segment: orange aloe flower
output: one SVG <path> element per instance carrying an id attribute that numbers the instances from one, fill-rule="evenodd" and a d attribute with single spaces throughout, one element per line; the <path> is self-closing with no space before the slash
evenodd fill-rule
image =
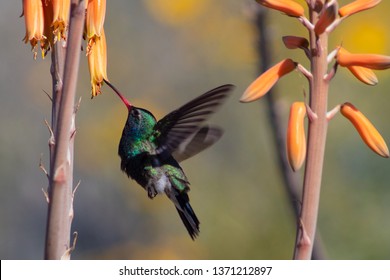
<path id="1" fill-rule="evenodd" d="M 43 3 L 44 24 L 44 35 L 46 38 L 41 46 L 42 48 L 42 56 L 43 58 L 52 47 L 54 43 L 54 37 L 52 25 L 53 19 L 53 9 L 52 2 L 50 1 L 42 1 Z"/>
<path id="2" fill-rule="evenodd" d="M 87 54 L 91 51 L 91 49 L 96 42 L 98 37 L 99 38 L 102 36 L 106 10 L 106 0 L 89 0 L 87 5 L 86 24 L 86 36 L 88 41 Z"/>
<path id="3" fill-rule="evenodd" d="M 53 23 L 52 21 L 53 33 L 57 35 L 56 36 L 54 40 L 58 40 L 62 39 L 66 40 L 66 31 L 68 27 L 69 22 L 70 8 L 70 0 L 51 0 L 53 9 Z"/>
<path id="4" fill-rule="evenodd" d="M 368 85 L 375 85 L 379 82 L 378 81 L 377 77 L 373 71 L 367 68 L 359 66 L 349 66 L 348 69 L 354 76 L 362 82 Z"/>
<path id="5" fill-rule="evenodd" d="M 306 107 L 304 102 L 294 102 L 291 106 L 290 110 L 290 114 L 288 123 L 287 134 L 287 152 L 289 163 L 293 170 L 296 171 L 300 169 L 305 159 L 306 155 L 306 141 L 304 127 L 304 120 L 306 113 Z"/>
<path id="6" fill-rule="evenodd" d="M 337 6 L 337 2 L 333 2 L 332 4 L 327 7 L 326 8 L 321 14 L 319 19 L 315 25 L 314 30 L 317 35 L 321 35 L 326 29 L 329 25 L 333 23 L 336 17 L 338 5 Z"/>
<path id="7" fill-rule="evenodd" d="M 339 64 L 344 67 L 355 66 L 360 66 L 371 69 L 378 70 L 382 70 L 390 68 L 390 56 L 379 55 L 375 54 L 354 54 L 350 53 L 340 46 L 339 48 L 336 59 Z"/>
<path id="8" fill-rule="evenodd" d="M 295 69 L 296 64 L 293 60 L 289 59 L 285 59 L 280 62 L 269 69 L 261 75 L 253 82 L 249 86 L 243 94 L 240 100 L 242 102 L 250 102 L 260 98 L 266 94 L 274 85 L 281 77 L 289 73 Z"/>
<path id="9" fill-rule="evenodd" d="M 342 115 L 352 122 L 362 139 L 366 144 L 370 148 L 376 153 L 381 156 L 388 158 L 389 156 L 389 151 L 387 146 L 384 140 L 380 134 L 371 122 L 355 107 L 351 103 L 347 102 L 341 106 L 341 110 Z"/>
<path id="10" fill-rule="evenodd" d="M 91 80 L 92 92 L 92 97 L 96 96 L 101 93 L 101 87 L 103 84 L 103 79 L 107 79 L 107 61 L 106 38 L 103 28 L 101 31 L 101 36 L 98 38 L 96 38 L 94 48 L 92 48 L 88 55 L 88 62 Z"/>
<path id="11" fill-rule="evenodd" d="M 304 8 L 299 4 L 291 0 L 257 0 L 255 1 L 266 7 L 280 11 L 288 15 L 289 16 L 296 17 L 300 17 L 304 15 Z"/>
<path id="12" fill-rule="evenodd" d="M 298 48 L 302 49 L 306 49 L 309 47 L 309 43 L 307 39 L 303 37 L 291 36 L 284 36 L 282 39 L 285 46 L 289 49 L 294 49 Z"/>
<path id="13" fill-rule="evenodd" d="M 43 5 L 41 0 L 23 0 L 23 14 L 25 18 L 26 35 L 23 39 L 25 43 L 30 42 L 31 46 L 34 51 L 34 60 L 36 57 L 36 53 L 35 49 L 39 40 L 42 47 L 45 43 L 46 37 L 43 35 L 44 31 L 44 22 Z"/>
<path id="14" fill-rule="evenodd" d="M 349 16 L 356 13 L 372 8 L 379 4 L 382 1 L 380 0 L 357 0 L 340 8 L 338 12 L 341 17 Z"/>

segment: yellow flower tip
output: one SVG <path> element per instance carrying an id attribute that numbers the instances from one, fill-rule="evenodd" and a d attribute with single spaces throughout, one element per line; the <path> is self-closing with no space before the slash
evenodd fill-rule
<path id="1" fill-rule="evenodd" d="M 350 53 L 345 49 L 340 46 L 337 54 L 336 59 L 339 65 L 344 67 L 355 66 L 360 66 L 371 69 L 378 70 L 384 70 L 390 68 L 390 56 L 387 56 L 375 54 L 354 54 Z"/>
<path id="2" fill-rule="evenodd" d="M 59 41 L 62 37 L 62 39 L 66 40 L 66 32 L 68 28 L 70 11 L 71 4 L 71 0 L 52 0 L 53 19 L 51 25 L 53 29 L 53 33 L 55 34 L 54 40 Z"/>
<path id="3" fill-rule="evenodd" d="M 372 8 L 379 4 L 382 1 L 380 0 L 357 0 L 340 8 L 338 12 L 341 18 L 342 17 L 349 16 L 356 13 Z"/>
<path id="4" fill-rule="evenodd" d="M 336 18 L 338 6 L 337 0 L 336 2 L 334 2 L 330 5 L 325 8 L 325 9 L 321 14 L 319 19 L 315 25 L 314 30 L 317 35 L 320 35 L 325 32 L 326 28 L 331 24 L 333 23 Z"/>
<path id="5" fill-rule="evenodd" d="M 91 99 L 101 94 L 101 89 L 104 83 L 103 81 L 99 82 L 96 81 L 94 82 L 91 81 L 92 89 L 91 95 Z"/>
<path id="6" fill-rule="evenodd" d="M 106 0 L 89 0 L 87 5 L 86 24 L 86 34 L 88 39 L 90 39 L 96 36 L 96 37 L 100 37 L 101 35 L 104 23 L 106 10 Z"/>
<path id="7" fill-rule="evenodd" d="M 374 86 L 375 85 L 379 82 L 378 81 L 377 77 L 373 71 L 367 68 L 359 66 L 349 66 L 348 69 L 354 76 L 362 82 L 368 85 Z"/>
<path id="8" fill-rule="evenodd" d="M 256 2 L 266 7 L 280 11 L 288 15 L 289 16 L 296 17 L 300 17 L 304 15 L 304 8 L 299 4 L 291 0 L 256 0 Z"/>
<path id="9" fill-rule="evenodd" d="M 243 94 L 239 102 L 251 102 L 260 98 L 266 94 L 281 77 L 291 72 L 296 68 L 296 64 L 293 60 L 289 59 L 285 59 L 280 62 L 269 69 L 261 75 L 253 82 L 249 86 Z"/>
<path id="10" fill-rule="evenodd" d="M 88 62 L 90 74 L 92 91 L 92 97 L 99 95 L 101 92 L 101 87 L 103 84 L 103 80 L 106 79 L 107 81 L 107 57 L 106 40 L 105 36 L 104 29 L 102 29 L 101 38 L 96 38 L 94 46 L 88 54 Z"/>
<path id="11" fill-rule="evenodd" d="M 287 152 L 289 163 L 294 172 L 295 171 L 299 170 L 303 164 L 306 157 L 306 141 L 304 127 L 304 119 L 306 115 L 306 107 L 304 102 L 294 102 L 291 106 L 290 110 L 290 114 L 288 123 L 287 134 Z"/>
<path id="12" fill-rule="evenodd" d="M 299 48 L 302 49 L 306 49 L 309 47 L 309 43 L 307 39 L 302 37 L 292 36 L 284 36 L 282 39 L 285 46 L 289 49 L 295 49 Z"/>
<path id="13" fill-rule="evenodd" d="M 389 155 L 389 151 L 387 146 L 383 138 L 371 122 L 354 106 L 351 103 L 347 102 L 342 105 L 340 110 L 343 116 L 347 118 L 354 126 L 363 140 L 369 148 L 379 155 L 388 159 Z"/>

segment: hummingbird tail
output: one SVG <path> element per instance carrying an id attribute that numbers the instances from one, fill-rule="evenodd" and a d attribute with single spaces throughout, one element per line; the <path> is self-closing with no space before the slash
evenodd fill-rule
<path id="1" fill-rule="evenodd" d="M 187 194 L 185 193 L 180 193 L 175 195 L 176 201 L 177 201 L 176 208 L 177 211 L 191 238 L 194 240 L 199 233 L 199 225 L 200 223 L 198 219 L 189 202 L 189 198 Z"/>

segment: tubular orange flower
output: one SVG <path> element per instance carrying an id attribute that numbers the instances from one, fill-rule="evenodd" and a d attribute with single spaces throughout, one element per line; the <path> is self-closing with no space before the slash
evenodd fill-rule
<path id="1" fill-rule="evenodd" d="M 378 82 L 378 80 L 374 72 L 371 70 L 367 68 L 359 66 L 349 66 L 348 69 L 354 76 L 362 82 L 368 85 L 376 85 Z"/>
<path id="2" fill-rule="evenodd" d="M 96 41 L 101 35 L 102 33 L 105 18 L 106 6 L 106 0 L 89 0 L 87 5 L 86 24 L 86 35 L 88 40 L 88 44 L 87 53 L 89 52 Z"/>
<path id="3" fill-rule="evenodd" d="M 104 30 L 102 28 L 100 38 L 96 38 L 94 47 L 88 55 L 88 61 L 91 80 L 92 92 L 92 98 L 97 95 L 101 93 L 101 87 L 103 84 L 103 79 L 107 80 L 107 61 L 106 40 Z"/>
<path id="4" fill-rule="evenodd" d="M 42 51 L 42 57 L 44 57 L 54 44 L 54 37 L 52 25 L 53 19 L 53 9 L 52 2 L 50 1 L 43 1 L 44 26 L 44 35 L 46 39 L 42 45 L 41 43 Z"/>
<path id="5" fill-rule="evenodd" d="M 379 4 L 382 1 L 380 0 L 357 0 L 340 8 L 338 12 L 341 17 L 349 16 L 356 13 L 372 8 Z"/>
<path id="6" fill-rule="evenodd" d="M 340 46 L 337 54 L 336 59 L 339 64 L 344 67 L 355 66 L 360 66 L 376 70 L 382 70 L 390 68 L 390 56 L 379 55 L 375 54 L 354 54 L 350 53 L 342 47 Z"/>
<path id="7" fill-rule="evenodd" d="M 281 77 L 289 73 L 295 69 L 296 64 L 293 60 L 289 59 L 285 59 L 280 62 L 269 69 L 261 75 L 253 82 L 249 86 L 241 97 L 240 102 L 250 102 L 260 98 L 266 94 Z"/>
<path id="8" fill-rule="evenodd" d="M 306 113 L 306 107 L 304 102 L 294 102 L 291 106 L 290 110 L 290 114 L 288 123 L 287 134 L 287 152 L 289 163 L 293 170 L 296 171 L 300 169 L 305 159 L 306 155 L 306 141 L 304 127 L 304 120 Z"/>
<path id="9" fill-rule="evenodd" d="M 23 0 L 23 12 L 25 19 L 26 34 L 23 39 L 25 43 L 30 42 L 31 46 L 34 51 L 34 58 L 36 58 L 36 53 L 35 48 L 38 42 L 41 41 L 41 45 L 45 44 L 44 43 L 45 37 L 43 34 L 44 28 L 43 5 L 41 0 Z"/>
<path id="10" fill-rule="evenodd" d="M 327 7 L 326 8 L 320 16 L 320 17 L 315 26 L 314 30 L 317 35 L 321 35 L 331 23 L 333 23 L 336 17 L 338 5 L 337 6 L 337 2 L 333 2 L 332 4 Z"/>
<path id="11" fill-rule="evenodd" d="M 292 36 L 284 36 L 282 39 L 285 46 L 289 49 L 295 49 L 297 48 L 306 49 L 309 47 L 309 43 L 307 39 L 302 37 Z"/>
<path id="12" fill-rule="evenodd" d="M 51 0 L 53 7 L 53 20 L 52 25 L 54 30 L 53 33 L 56 34 L 55 40 L 60 40 L 61 38 L 65 40 L 66 40 L 66 31 L 68 27 L 70 10 L 70 0 Z"/>
<path id="13" fill-rule="evenodd" d="M 376 153 L 381 156 L 388 158 L 389 156 L 389 151 L 387 146 L 384 140 L 380 134 L 370 121 L 355 107 L 351 103 L 347 102 L 341 106 L 341 110 L 342 115 L 352 122 L 362 139 L 366 144 L 370 148 Z"/>
<path id="14" fill-rule="evenodd" d="M 258 3 L 266 7 L 280 11 L 288 15 L 289 16 L 295 17 L 299 17 L 304 15 L 304 8 L 299 4 L 291 0 L 256 0 Z"/>

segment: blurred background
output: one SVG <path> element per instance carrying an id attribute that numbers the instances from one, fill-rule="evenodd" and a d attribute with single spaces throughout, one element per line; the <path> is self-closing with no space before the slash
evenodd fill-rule
<path id="1" fill-rule="evenodd" d="M 75 163 L 74 182 L 82 181 L 75 197 L 73 231 L 80 233 L 73 259 L 291 259 L 296 231 L 295 220 L 278 168 L 264 99 L 247 105 L 237 102 L 245 89 L 258 74 L 257 35 L 253 22 L 253 0 L 153 0 L 133 1 L 108 1 L 105 25 L 108 48 L 108 77 L 136 106 L 150 109 L 158 119 L 203 92 L 226 83 L 234 83 L 237 87 L 232 97 L 209 122 L 225 128 L 225 135 L 216 145 L 182 164 L 191 184 L 191 203 L 201 222 L 201 234 L 195 242 L 190 239 L 171 202 L 163 196 L 150 200 L 145 191 L 121 172 L 117 148 L 128 111 L 108 87 L 103 86 L 103 94 L 91 100 L 89 76 L 85 51 L 81 57 L 77 96 L 83 98 L 76 122 Z M 43 121 L 51 118 L 51 104 L 44 91 L 51 92 L 50 57 L 34 60 L 29 46 L 22 42 L 25 32 L 21 1 L 0 1 L 1 62 L 0 67 L 0 255 L 1 259 L 39 259 L 43 258 L 47 205 L 41 189 L 47 189 L 47 179 L 39 167 L 40 157 L 48 169 L 48 131 Z M 379 157 L 366 147 L 350 123 L 339 115 L 330 122 L 326 151 L 318 228 L 329 259 L 390 259 L 390 160 Z M 330 89 L 329 109 L 342 102 L 350 101 L 370 119 L 390 145 L 390 71 L 375 71 L 380 81 L 374 88 L 358 82 L 346 69 L 340 67 Z M 332 35 L 330 49 L 341 43 L 351 52 L 390 54 L 390 1 L 383 1 L 378 7 L 355 15 L 343 22 Z M 271 30 L 272 58 L 274 64 L 288 56 L 308 67 L 308 63 L 302 53 L 285 49 L 281 40 L 284 35 L 306 36 L 306 31 L 296 19 L 271 10 L 267 27 Z M 294 71 L 278 83 L 276 96 L 286 124 L 290 102 L 304 99 L 302 92 L 307 89 L 306 78 Z M 339 1 L 341 5 L 352 1 Z"/>

